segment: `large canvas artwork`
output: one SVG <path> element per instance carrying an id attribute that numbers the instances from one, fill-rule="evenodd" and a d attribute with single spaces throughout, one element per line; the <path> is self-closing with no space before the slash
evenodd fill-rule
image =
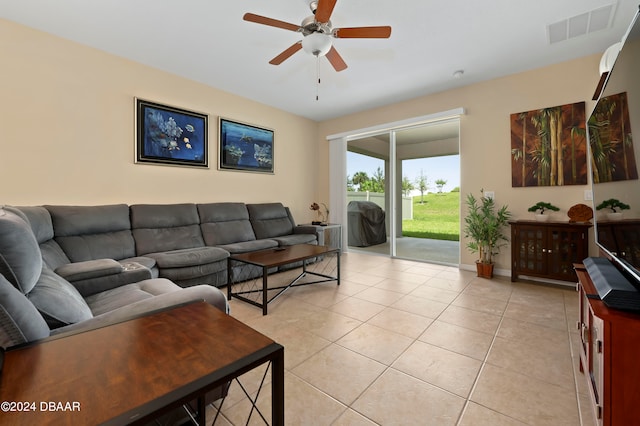
<path id="1" fill-rule="evenodd" d="M 626 91 L 600 99 L 588 123 L 589 131 L 589 137 L 592 155 L 592 170 L 594 183 L 608 182 L 625 180 L 638 179 L 638 173 L 636 165 Z"/>
<path id="2" fill-rule="evenodd" d="M 219 118 L 219 168 L 221 169 L 270 173 L 274 173 L 274 131 L 269 129 L 259 127 L 222 118 Z"/>
<path id="3" fill-rule="evenodd" d="M 510 115 L 511 131 L 512 187 L 547 186 L 578 185 L 587 184 L 587 144 L 585 119 L 585 102 L 576 103 L 513 114 Z"/>
<path id="4" fill-rule="evenodd" d="M 186 166 L 208 167 L 208 115 L 137 99 L 136 100 L 136 162 Z"/>

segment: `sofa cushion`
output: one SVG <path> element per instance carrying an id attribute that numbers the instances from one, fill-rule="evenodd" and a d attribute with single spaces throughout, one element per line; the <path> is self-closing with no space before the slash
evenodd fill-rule
<path id="1" fill-rule="evenodd" d="M 291 235 L 287 235 L 278 237 L 274 237 L 273 240 L 277 241 L 280 246 L 289 246 L 299 244 L 317 244 L 317 240 L 315 235 L 311 234 L 293 234 Z"/>
<path id="2" fill-rule="evenodd" d="M 41 206 L 32 206 L 30 207 L 16 207 L 17 210 L 28 219 L 27 222 L 29 223 L 39 245 L 43 261 L 48 267 L 54 270 L 60 266 L 71 262 L 62 249 L 54 239 L 54 233 L 52 221 L 49 211 L 45 208 Z"/>
<path id="3" fill-rule="evenodd" d="M 31 302 L 7 280 L 4 276 L 0 275 L 0 346 L 7 348 L 8 347 L 44 338 L 49 336 L 50 330 L 42 316 Z"/>
<path id="4" fill-rule="evenodd" d="M 71 281 L 73 286 L 75 287 L 85 300 L 89 296 L 118 287 L 129 284 L 153 278 L 157 278 L 157 268 L 154 273 L 148 268 L 136 262 L 125 262 L 119 261 L 118 263 L 121 265 L 119 273 L 100 276 L 82 279 L 78 279 Z"/>
<path id="5" fill-rule="evenodd" d="M 18 207 L 16 208 L 26 216 L 38 243 L 41 244 L 54 238 L 54 233 L 52 221 L 49 211 L 45 208 L 41 206 L 30 206 L 26 207 Z"/>
<path id="6" fill-rule="evenodd" d="M 263 239 L 259 240 L 240 242 L 231 244 L 227 244 L 218 246 L 218 247 L 227 251 L 233 254 L 243 253 L 266 249 L 277 247 L 279 245 L 277 241 L 273 239 Z"/>
<path id="7" fill-rule="evenodd" d="M 129 208 L 125 203 L 115 205 L 83 206 L 45 206 L 51 215 L 55 233 L 55 239 L 72 262 L 79 262 L 96 259 L 108 258 L 117 260 L 135 256 L 135 245 L 131 231 Z"/>
<path id="8" fill-rule="evenodd" d="M 265 203 L 261 204 L 247 204 L 247 209 L 249 213 L 250 219 L 255 235 L 257 239 L 263 239 L 292 234 L 294 225 L 285 207 L 280 203 Z"/>
<path id="9" fill-rule="evenodd" d="M 135 240 L 137 256 L 153 253 L 205 246 L 200 229 L 196 204 L 147 205 L 141 204 L 130 206 L 132 232 Z"/>
<path id="10" fill-rule="evenodd" d="M 82 262 L 71 263 L 61 266 L 55 270 L 56 273 L 66 280 L 71 282 L 76 281 L 83 280 L 117 274 L 123 272 L 124 268 L 122 264 L 112 259 L 98 259 Z"/>
<path id="11" fill-rule="evenodd" d="M 169 307 L 191 302 L 203 300 L 224 312 L 228 313 L 228 304 L 224 295 L 220 290 L 208 285 L 199 285 L 194 287 L 184 288 L 177 288 L 181 291 L 173 291 L 161 294 L 154 294 L 154 297 L 145 298 L 136 302 L 130 303 L 114 310 L 108 311 L 89 320 L 83 323 L 75 324 L 50 331 L 52 335 L 82 329 L 100 327 L 129 319 L 133 317 Z M 140 291 L 151 292 L 145 283 L 140 283 Z M 164 281 L 172 286 L 177 287 L 175 284 L 163 279 L 149 280 L 155 283 L 159 281 Z"/>
<path id="12" fill-rule="evenodd" d="M 176 268 L 164 268 L 159 270 L 159 276 L 170 280 L 182 287 L 204 284 L 214 285 L 219 285 L 220 282 L 217 276 L 221 273 L 226 273 L 227 267 L 228 266 L 226 261 L 216 262 L 193 266 Z"/>
<path id="13" fill-rule="evenodd" d="M 217 246 L 241 242 L 251 241 L 256 239 L 253 229 L 249 220 L 249 216 L 245 203 L 220 203 L 198 204 L 197 207 L 200 220 L 200 225 L 205 243 L 209 246 Z"/>
<path id="14" fill-rule="evenodd" d="M 155 253 L 150 253 L 145 255 L 154 259 L 160 269 L 203 265 L 224 260 L 229 256 L 228 252 L 222 249 L 214 247 L 198 247 L 192 248 Z"/>
<path id="15" fill-rule="evenodd" d="M 29 224 L 25 221 L 25 217 L 21 216 L 14 212 L 4 208 L 0 208 L 0 255 L 2 255 L 4 262 L 12 272 L 13 277 L 15 280 L 14 285 L 24 294 L 30 292 L 36 284 L 42 269 L 42 258 L 38 243 L 32 230 Z"/>
<path id="16" fill-rule="evenodd" d="M 44 266 L 41 276 L 33 290 L 26 295 L 29 299 L 41 313 L 50 328 L 57 328 L 66 325 L 75 323 L 89 319 L 93 316 L 89 307 L 76 288 L 71 284 L 56 274 L 48 268 Z"/>
<path id="17" fill-rule="evenodd" d="M 122 286 L 87 297 L 86 301 L 90 308 L 94 316 L 97 316 L 152 297 L 181 290 L 179 286 L 166 279 L 149 279 L 142 281 Z"/>

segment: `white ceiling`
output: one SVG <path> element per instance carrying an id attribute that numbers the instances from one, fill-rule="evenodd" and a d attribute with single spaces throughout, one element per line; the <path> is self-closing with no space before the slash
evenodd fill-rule
<path id="1" fill-rule="evenodd" d="M 344 72 L 336 73 L 325 58 L 320 59 L 319 100 L 315 101 L 317 65 L 314 57 L 301 51 L 278 66 L 268 64 L 269 60 L 303 37 L 298 33 L 243 21 L 243 13 L 250 12 L 299 25 L 311 13 L 306 0 L 0 0 L 0 17 L 54 34 L 266 104 L 318 121 L 580 57 L 600 52 L 621 39 L 638 8 L 639 0 L 455 0 L 437 1 L 415 0 L 382 1 L 362 0 L 338 0 L 331 19 L 334 27 L 391 25 L 393 29 L 390 39 L 334 39 L 334 45 L 349 66 Z M 608 28 L 550 45 L 547 25 L 612 4 L 614 12 Z M 455 70 L 465 70 L 461 79 L 452 78 Z M 599 78 L 594 68 L 594 86 Z"/>

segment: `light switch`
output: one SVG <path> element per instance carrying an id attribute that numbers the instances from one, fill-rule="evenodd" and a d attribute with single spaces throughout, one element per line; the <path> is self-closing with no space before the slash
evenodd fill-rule
<path id="1" fill-rule="evenodd" d="M 584 193 L 584 200 L 589 201 L 593 200 L 593 194 L 591 190 L 585 190 Z"/>
<path id="2" fill-rule="evenodd" d="M 494 199 L 495 197 L 495 192 L 493 191 L 484 191 L 484 197 L 488 198 L 489 199 Z"/>

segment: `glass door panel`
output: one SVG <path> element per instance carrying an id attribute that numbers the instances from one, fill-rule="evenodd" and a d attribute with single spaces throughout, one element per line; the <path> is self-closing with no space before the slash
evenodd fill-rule
<path id="1" fill-rule="evenodd" d="M 389 236 L 392 217 L 391 211 L 393 206 L 389 192 L 389 184 L 390 180 L 387 176 L 390 169 L 390 133 L 381 134 L 348 141 L 347 146 L 347 189 L 346 193 L 347 203 L 347 245 L 349 250 L 363 251 L 375 254 L 394 255 L 392 242 Z"/>

